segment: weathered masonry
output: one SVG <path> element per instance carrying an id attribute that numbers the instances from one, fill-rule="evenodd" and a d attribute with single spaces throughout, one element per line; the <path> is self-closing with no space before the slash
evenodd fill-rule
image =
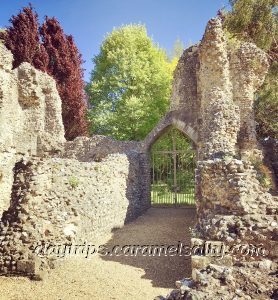
<path id="1" fill-rule="evenodd" d="M 85 241 L 97 241 L 100 237 L 110 233 L 113 228 L 121 227 L 126 222 L 135 218 L 150 207 L 149 192 L 149 173 L 148 158 L 144 152 L 140 151 L 140 142 L 119 142 L 103 136 L 96 136 L 92 138 L 78 138 L 71 142 L 65 142 L 61 113 L 61 102 L 54 80 L 46 74 L 34 69 L 30 64 L 24 63 L 12 71 L 12 54 L 0 43 L 0 208 L 0 273 L 20 273 L 26 275 L 38 274 L 43 269 L 47 268 L 52 264 L 49 260 L 36 257 L 34 247 L 40 243 L 81 243 Z"/>
<path id="2" fill-rule="evenodd" d="M 0 211 L 2 215 L 0 226 L 0 272 L 7 273 L 39 274 L 40 270 L 50 267 L 51 263 L 47 258 L 38 258 L 34 253 L 34 244 L 46 242 L 67 243 L 95 239 L 141 214 L 150 207 L 150 192 L 149 151 L 152 144 L 172 125 L 194 142 L 198 160 L 196 172 L 196 201 L 198 220 L 196 236 L 191 242 L 202 244 L 205 239 L 226 244 L 247 242 L 264 243 L 274 264 L 277 255 L 276 246 L 277 222 L 275 214 L 277 207 L 275 200 L 258 181 L 253 162 L 263 160 L 263 151 L 256 139 L 253 106 L 254 93 L 263 82 L 268 69 L 268 61 L 265 53 L 252 44 L 232 41 L 226 38 L 220 19 L 213 19 L 208 23 L 202 42 L 185 50 L 175 72 L 170 110 L 143 142 L 119 142 L 107 137 L 97 136 L 90 138 L 80 137 L 71 142 L 65 142 L 61 116 L 61 104 L 53 79 L 25 63 L 12 71 L 12 56 L 4 46 L 0 45 Z M 201 280 L 200 270 L 205 268 L 212 262 L 208 257 L 193 257 L 193 276 L 196 281 Z M 217 263 L 236 268 L 232 257 Z M 197 293 L 206 293 L 205 286 Z M 258 258 L 263 262 L 266 258 Z"/>

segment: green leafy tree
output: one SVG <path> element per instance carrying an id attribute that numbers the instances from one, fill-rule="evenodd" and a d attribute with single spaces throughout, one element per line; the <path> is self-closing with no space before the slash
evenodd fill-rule
<path id="1" fill-rule="evenodd" d="M 152 169 L 152 191 L 160 192 L 163 194 L 173 190 L 174 186 L 174 155 L 176 158 L 176 167 L 177 165 L 176 175 L 178 188 L 178 192 L 185 193 L 193 193 L 194 181 L 195 157 L 195 151 L 192 142 L 179 131 L 173 127 L 171 127 L 153 144 L 151 149 Z M 174 151 L 177 151 L 175 155 Z"/>
<path id="2" fill-rule="evenodd" d="M 257 132 L 260 137 L 270 137 L 278 139 L 278 87 L 277 83 L 278 65 L 277 61 L 272 63 L 269 72 L 267 76 L 264 84 L 260 90 L 256 101 L 255 102 L 255 109 L 257 125 Z"/>
<path id="3" fill-rule="evenodd" d="M 267 51 L 271 49 L 274 45 L 273 43 L 277 37 L 277 0 L 234 0 L 230 2 L 232 6 L 232 11 L 228 15 L 225 22 L 230 32 L 234 33 L 236 35 L 241 39 L 243 39 L 254 42 L 257 46 Z"/>
<path id="4" fill-rule="evenodd" d="M 99 134 L 111 135 L 117 139 L 128 140 L 139 140 L 144 138 L 153 128 L 168 109 L 172 78 L 173 69 L 173 65 L 169 62 L 165 52 L 153 43 L 152 39 L 148 37 L 146 29 L 143 25 L 128 25 L 113 30 L 106 38 L 101 46 L 100 53 L 94 59 L 95 66 L 92 72 L 91 80 L 86 89 L 92 106 L 90 117 L 92 121 L 91 132 Z"/>
<path id="5" fill-rule="evenodd" d="M 261 88 L 257 95 L 255 103 L 255 110 L 257 125 L 257 131 L 260 137 L 264 138 L 269 136 L 274 138 L 278 138 L 278 91 L 277 84 L 278 62 L 278 27 L 277 10 L 278 0 L 233 0 L 229 2 L 232 6 L 232 10 L 226 14 L 224 24 L 228 31 L 241 40 L 253 42 L 268 53 L 270 64 L 270 69 L 264 84 Z"/>
<path id="6" fill-rule="evenodd" d="M 184 43 L 178 38 L 177 38 L 174 44 L 173 49 L 171 55 L 171 60 L 178 59 L 179 59 L 182 54 L 184 49 L 185 49 Z"/>

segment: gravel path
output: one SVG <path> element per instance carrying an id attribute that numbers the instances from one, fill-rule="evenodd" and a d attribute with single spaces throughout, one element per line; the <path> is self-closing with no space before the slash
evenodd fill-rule
<path id="1" fill-rule="evenodd" d="M 80 257 L 76 258 L 69 258 L 59 267 L 52 271 L 44 281 L 31 281 L 27 278 L 13 277 L 0 277 L 0 300 L 30 299 L 35 300 L 41 299 L 56 300 L 61 299 L 110 300 L 151 300 L 158 295 L 166 295 L 174 286 L 175 280 L 190 276 L 191 267 L 189 258 L 178 256 L 155 256 L 143 256 L 138 252 L 138 256 L 104 256 L 96 255 L 89 259 Z M 195 219 L 195 209 L 151 208 L 147 213 L 120 229 L 115 230 L 105 246 L 111 248 L 116 245 L 178 245 L 179 241 L 188 246 L 190 241 L 188 228 L 193 226 Z"/>

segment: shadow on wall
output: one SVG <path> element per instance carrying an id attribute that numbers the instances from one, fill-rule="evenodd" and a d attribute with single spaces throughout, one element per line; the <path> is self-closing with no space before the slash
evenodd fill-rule
<path id="1" fill-rule="evenodd" d="M 142 269 L 144 273 L 141 278 L 151 280 L 153 287 L 169 288 L 173 287 L 176 278 L 191 277 L 191 260 L 190 256 L 165 256 L 163 251 L 160 256 L 147 256 L 143 252 L 143 245 L 155 245 L 178 246 L 179 242 L 185 245 L 190 245 L 190 232 L 189 227 L 193 228 L 195 224 L 195 220 L 196 212 L 194 208 L 151 208 L 142 216 L 120 229 L 113 229 L 113 237 L 105 244 L 106 250 L 110 252 L 100 257 L 104 260 L 116 262 L 136 268 Z M 124 256 L 117 246 L 122 247 L 128 245 L 138 245 L 137 249 L 142 249 L 137 251 L 137 255 L 134 247 L 125 247 L 127 252 Z M 154 253 L 154 247 L 147 247 L 147 252 Z M 111 255 L 112 250 L 115 245 L 117 250 Z"/>
<path id="2" fill-rule="evenodd" d="M 29 188 L 29 183 L 28 181 L 32 175 L 28 173 L 28 170 L 30 165 L 29 163 L 25 165 L 22 159 L 17 162 L 16 162 L 14 167 L 12 171 L 13 171 L 13 187 L 11 193 L 10 203 L 8 208 L 2 212 L 1 212 L 0 213 L 0 221 L 5 220 L 9 220 L 10 223 L 15 222 L 19 222 L 18 218 L 18 214 L 17 207 L 21 204 L 22 198 L 21 199 L 22 194 L 25 190 Z M 24 172 L 25 176 L 22 175 Z"/>
<path id="3" fill-rule="evenodd" d="M 147 210 L 151 207 L 150 182 L 150 174 L 149 155 L 144 153 L 139 153 L 134 151 L 130 151 L 126 153 L 129 163 L 129 167 L 127 180 L 126 187 L 126 195 L 125 195 L 128 200 L 128 204 L 125 221 L 125 224 L 141 215 Z"/>

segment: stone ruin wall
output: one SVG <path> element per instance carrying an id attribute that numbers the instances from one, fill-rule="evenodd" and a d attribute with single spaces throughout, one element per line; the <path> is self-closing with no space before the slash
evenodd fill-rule
<path id="1" fill-rule="evenodd" d="M 196 143 L 200 160 L 217 155 L 221 157 L 221 153 L 235 155 L 239 158 L 254 156 L 262 157 L 256 138 L 254 114 L 253 110 L 254 92 L 262 85 L 269 66 L 266 54 L 254 45 L 249 43 L 243 43 L 227 39 L 221 25 L 221 21 L 217 19 L 212 19 L 207 26 L 205 34 L 201 42 L 185 50 L 180 59 L 175 71 L 171 103 L 171 112 L 186 113 L 186 121 L 195 132 L 194 136 L 198 136 Z"/>
<path id="2" fill-rule="evenodd" d="M 11 188 L 13 180 L 13 169 L 15 162 L 19 160 L 24 156 L 38 155 L 42 151 L 55 151 L 59 150 L 64 142 L 64 130 L 61 118 L 61 104 L 54 79 L 41 72 L 34 69 L 27 63 L 23 63 L 16 69 L 12 71 L 12 54 L 0 43 L 0 180 L 1 199 L 0 202 L 0 212 L 9 207 Z"/>
<path id="3" fill-rule="evenodd" d="M 149 166 L 148 156 L 141 150 L 141 144 L 136 142 L 120 142 L 107 137 L 97 136 L 90 138 L 80 137 L 71 142 L 65 142 L 61 113 L 61 101 L 57 91 L 54 79 L 46 74 L 34 69 L 30 64 L 24 63 L 12 71 L 12 54 L 0 43 L 0 194 L 0 273 L 17 273 L 25 275 L 42 274 L 42 270 L 50 267 L 54 262 L 44 258 L 40 258 L 34 254 L 34 247 L 39 243 L 79 244 L 86 242 L 96 243 L 111 233 L 113 229 L 121 227 L 127 222 L 137 217 L 150 207 Z"/>
<path id="4" fill-rule="evenodd" d="M 133 180 L 140 176 L 141 170 L 137 157 L 128 156 L 123 154 L 111 154 L 100 162 L 80 162 L 74 159 L 56 158 L 43 158 L 37 157 L 25 162 L 18 162 L 15 167 L 15 179 L 12 190 L 11 206 L 4 212 L 0 226 L 0 236 L 1 240 L 0 251 L 1 255 L 0 262 L 0 270 L 5 273 L 20 273 L 26 275 L 41 275 L 43 270 L 48 268 L 55 262 L 47 258 L 39 258 L 35 252 L 35 246 L 49 244 L 57 245 L 82 244 L 95 244 L 102 241 L 110 235 L 112 230 L 121 227 L 128 221 L 132 220 L 149 208 L 149 203 L 141 199 L 141 183 Z"/>
<path id="5" fill-rule="evenodd" d="M 277 222 L 277 197 L 272 196 L 258 181 L 258 174 L 253 165 L 253 160 L 263 160 L 263 149 L 256 139 L 255 124 L 253 108 L 254 94 L 263 82 L 268 68 L 267 55 L 253 44 L 230 41 L 226 38 L 220 19 L 212 19 L 208 24 L 201 43 L 186 50 L 180 59 L 175 74 L 172 98 L 172 113 L 179 114 L 185 109 L 194 115 L 194 121 L 189 120 L 198 138 L 195 142 L 198 155 L 196 174 L 196 193 L 197 221 L 192 240 L 192 246 L 203 246 L 209 243 L 214 247 L 240 245 L 263 245 L 267 255 L 255 257 L 226 255 L 223 259 L 201 255 L 192 255 L 192 280 L 177 281 L 177 288 L 165 299 L 235 299 L 234 295 L 248 299 L 265 299 L 271 297 L 276 284 L 274 276 L 269 275 L 277 268 L 278 239 Z M 275 142 L 272 148 L 264 151 L 265 156 L 271 152 L 271 160 L 278 160 Z M 191 101 L 198 103 L 197 111 Z M 258 288 L 257 282 L 263 282 Z"/>

